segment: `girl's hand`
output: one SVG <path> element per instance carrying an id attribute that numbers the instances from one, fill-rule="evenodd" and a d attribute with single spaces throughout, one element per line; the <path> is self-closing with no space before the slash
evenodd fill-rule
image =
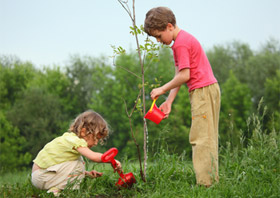
<path id="1" fill-rule="evenodd" d="M 88 177 L 95 178 L 100 177 L 104 174 L 103 173 L 95 171 L 96 170 L 91 170 L 93 171 L 85 171 L 85 175 L 90 176 Z"/>
<path id="2" fill-rule="evenodd" d="M 114 168 L 114 172 L 118 171 L 122 171 L 121 163 L 117 160 L 115 160 L 116 162 L 116 168 Z"/>

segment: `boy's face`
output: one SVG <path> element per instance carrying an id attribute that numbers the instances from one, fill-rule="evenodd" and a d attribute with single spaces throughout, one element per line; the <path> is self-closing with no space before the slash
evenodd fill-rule
<path id="1" fill-rule="evenodd" d="M 162 31 L 156 30 L 152 31 L 152 34 L 151 35 L 156 38 L 157 42 L 159 42 L 166 45 L 170 45 L 174 39 L 174 29 L 173 25 L 169 23 L 166 28 L 166 29 Z"/>

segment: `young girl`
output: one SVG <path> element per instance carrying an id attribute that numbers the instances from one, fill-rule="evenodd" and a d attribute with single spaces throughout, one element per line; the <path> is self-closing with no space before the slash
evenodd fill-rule
<path id="1" fill-rule="evenodd" d="M 61 190 L 65 188 L 68 182 L 73 184 L 73 189 L 78 189 L 82 179 L 87 175 L 94 178 L 102 176 L 102 173 L 93 170 L 89 172 L 85 170 L 84 161 L 83 163 L 82 155 L 94 162 L 102 162 L 101 159 L 102 153 L 94 152 L 89 148 L 97 145 L 99 141 L 102 145 L 104 140 L 109 134 L 108 126 L 105 120 L 96 112 L 89 110 L 78 116 L 70 126 L 69 131 L 51 141 L 41 150 L 33 161 L 34 163 L 32 169 L 32 184 L 39 189 L 45 189 L 57 196 Z M 121 163 L 116 160 L 117 164 L 117 168 L 115 169 L 121 170 Z"/>

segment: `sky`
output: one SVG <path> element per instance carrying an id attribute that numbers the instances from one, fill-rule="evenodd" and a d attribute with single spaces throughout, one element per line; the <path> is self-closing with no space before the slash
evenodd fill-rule
<path id="1" fill-rule="evenodd" d="M 58 65 L 62 66 L 66 64 L 73 55 L 98 57 L 103 56 L 109 59 L 113 52 L 111 45 L 117 46 L 121 46 L 128 51 L 136 49 L 136 44 L 135 39 L 130 33 L 131 20 L 126 12 L 117 0 L 4 0 L 0 0 L 0 55 L 9 56 L 15 56 L 24 61 L 29 61 L 38 67 Z M 236 41 L 248 44 L 252 50 L 257 50 L 271 38 L 280 41 L 280 1 L 278 0 L 135 0 L 136 18 L 136 24 L 139 26 L 144 23 L 145 15 L 150 9 L 159 6 L 165 6 L 170 8 L 174 13 L 176 17 L 178 27 L 187 31 L 196 37 L 206 51 L 216 45 L 226 45 Z M 130 6 L 132 5 L 131 0 L 127 0 Z"/>

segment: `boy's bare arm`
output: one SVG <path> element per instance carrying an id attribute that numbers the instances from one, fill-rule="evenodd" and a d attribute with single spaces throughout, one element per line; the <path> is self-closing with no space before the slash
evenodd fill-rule
<path id="1" fill-rule="evenodd" d="M 164 92 L 166 92 L 174 88 L 176 88 L 180 86 L 188 81 L 190 77 L 190 73 L 189 69 L 185 68 L 187 69 L 183 69 L 177 72 L 172 80 L 167 83 L 166 84 L 162 86 L 162 90 L 163 88 Z"/>
<path id="2" fill-rule="evenodd" d="M 169 94 L 167 100 L 166 98 L 166 102 L 170 104 L 170 106 L 173 102 L 180 88 L 180 86 L 179 86 L 177 87 L 176 87 L 172 89 L 171 90 Z M 175 73 L 174 78 L 179 72 L 178 67 L 175 67 Z"/>
<path id="3" fill-rule="evenodd" d="M 188 81 L 190 77 L 190 73 L 189 69 L 186 68 L 179 71 L 176 71 L 176 73 L 173 79 L 161 87 L 153 89 L 151 93 L 150 94 L 152 99 L 154 99 L 170 90 L 171 90 L 172 90 L 168 97 L 170 97 L 169 99 L 173 101 L 179 90 L 180 86 Z M 177 88 L 175 89 L 173 88 Z"/>

